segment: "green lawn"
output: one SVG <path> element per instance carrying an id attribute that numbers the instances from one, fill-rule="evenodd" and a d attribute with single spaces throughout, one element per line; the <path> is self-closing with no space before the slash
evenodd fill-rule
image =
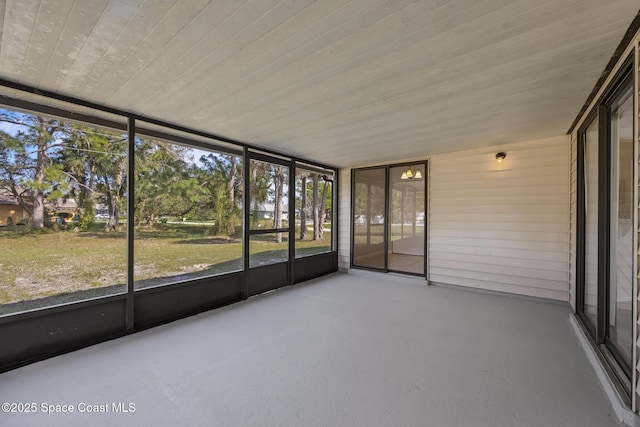
<path id="1" fill-rule="evenodd" d="M 0 259 L 0 315 L 53 304 L 112 294 L 124 291 L 126 280 L 126 241 L 124 233 L 84 232 L 40 230 L 27 231 L 20 227 L 1 227 L 0 240 L 5 256 Z M 140 288 L 218 274 L 242 269 L 242 241 L 237 238 L 211 236 L 211 226 L 206 224 L 164 224 L 155 229 L 137 231 L 135 237 L 135 262 L 134 275 L 136 288 Z M 288 243 L 277 244 L 271 234 L 252 238 L 250 248 L 252 265 L 261 265 L 287 258 Z M 297 256 L 329 251 L 332 234 L 325 232 L 323 241 L 296 241 Z"/>

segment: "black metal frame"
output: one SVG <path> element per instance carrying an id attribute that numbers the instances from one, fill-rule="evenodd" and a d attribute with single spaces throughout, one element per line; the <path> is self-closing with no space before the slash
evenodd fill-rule
<path id="1" fill-rule="evenodd" d="M 243 155 L 243 150 L 239 149 L 235 150 L 231 148 L 219 145 L 206 143 L 204 142 L 163 132 L 146 128 L 136 124 L 136 135 L 142 135 L 153 138 L 157 140 L 163 140 L 174 144 L 178 144 L 186 146 L 201 148 L 205 150 L 209 150 L 240 157 Z"/>
<path id="2" fill-rule="evenodd" d="M 317 255 L 329 253 L 337 250 L 337 239 L 338 231 L 334 226 L 333 221 L 337 216 L 337 201 L 335 196 L 337 192 L 336 188 L 338 175 L 335 170 L 327 169 L 322 169 L 311 166 L 307 166 L 302 163 L 294 162 L 293 170 L 294 170 L 293 180 L 290 184 L 294 186 L 289 188 L 295 188 L 295 174 L 298 169 L 319 173 L 326 173 L 327 171 L 331 171 L 333 179 L 331 180 L 332 184 L 332 208 L 333 212 L 332 217 L 332 233 L 331 250 L 326 252 L 314 254 L 297 256 L 295 253 L 295 242 L 293 246 L 294 256 L 294 260 L 317 256 Z M 294 208 L 289 210 L 289 218 L 295 217 L 295 206 L 292 207 Z M 295 240 L 295 226 L 292 231 L 294 240 Z M 295 203 L 295 196 L 294 201 Z"/>
<path id="3" fill-rule="evenodd" d="M 133 215 L 132 216 L 135 199 L 135 173 L 132 172 L 135 170 L 135 120 L 132 118 L 128 118 L 128 139 L 127 160 L 128 164 L 127 169 L 127 262 L 127 314 L 126 323 L 127 331 L 131 333 L 134 329 L 134 321 L 135 315 L 134 310 L 134 287 L 135 283 L 134 274 L 134 267 L 135 263 L 134 252 L 135 251 L 134 244 L 135 233 Z"/>
<path id="4" fill-rule="evenodd" d="M 630 402 L 632 367 L 627 364 L 617 349 L 609 339 L 610 272 L 611 178 L 611 143 L 610 121 L 611 103 L 633 83 L 633 54 L 626 59 L 607 90 L 598 99 L 596 105 L 583 122 L 578 131 L 577 162 L 577 213 L 576 294 L 576 313 L 584 328 L 600 352 L 603 360 L 607 363 L 608 372 L 613 373 L 613 379 L 622 396 Z M 594 326 L 584 313 L 585 283 L 585 188 L 584 184 L 585 176 L 585 154 L 584 147 L 586 130 L 595 120 L 598 125 L 598 236 L 597 240 L 598 254 L 598 275 L 597 321 Z M 633 127 L 637 126 L 634 119 Z"/>
<path id="5" fill-rule="evenodd" d="M 249 236 L 266 230 L 249 230 L 249 159 L 265 159 L 269 162 L 288 165 L 290 170 L 290 189 L 295 177 L 291 172 L 296 163 L 333 171 L 334 177 L 332 224 L 336 232 L 332 233 L 332 252 L 307 257 L 299 263 L 291 257 L 295 252 L 290 250 L 285 284 L 292 284 L 337 271 L 338 190 L 336 186 L 338 174 L 337 168 L 309 160 L 286 155 L 242 142 L 64 95 L 1 79 L 0 86 L 69 104 L 69 110 L 0 95 L 0 105 L 28 112 L 36 112 L 73 121 L 127 132 L 128 149 L 127 156 L 127 285 L 126 292 L 0 316 L 0 337 L 12 344 L 0 348 L 0 372 L 142 330 L 157 325 L 246 299 L 252 290 L 258 293 L 267 290 L 260 287 L 251 288 L 249 261 Z M 183 145 L 242 156 L 244 168 L 243 215 L 243 270 L 147 288 L 134 291 L 134 223 L 131 219 L 135 193 L 135 138 L 137 133 Z M 142 122 L 167 129 L 167 133 L 137 126 Z M 270 230 L 265 232 L 289 232 L 290 246 L 293 242 L 291 220 L 288 229 Z M 289 191 L 289 210 L 295 209 L 295 191 Z M 88 108 L 98 115 L 72 112 L 77 107 Z M 122 121 L 107 119 L 100 112 L 121 117 Z M 238 150 L 218 145 L 216 141 L 238 146 Z M 174 135 L 170 131 L 180 132 L 193 137 Z M 195 139 L 195 137 L 211 140 L 211 144 Z"/>
<path id="6" fill-rule="evenodd" d="M 288 237 L 288 253 L 287 260 L 263 266 L 255 267 L 249 267 L 247 271 L 247 295 L 251 296 L 287 285 L 292 284 L 292 267 L 293 267 L 291 250 L 292 242 L 292 225 L 291 216 L 288 221 L 288 227 L 284 228 L 272 228 L 255 230 L 250 228 L 250 175 L 251 161 L 254 160 L 261 162 L 274 164 L 286 167 L 288 171 L 288 183 L 289 187 L 288 196 L 288 208 L 290 216 L 292 205 L 292 195 L 295 199 L 295 191 L 293 191 L 291 186 L 292 178 L 293 160 L 285 160 L 279 157 L 273 157 L 252 151 L 248 151 L 248 163 L 244 166 L 249 179 L 245 183 L 246 188 L 245 192 L 249 197 L 245 211 L 249 218 L 245 228 L 247 262 L 250 266 L 250 249 L 251 237 L 257 235 L 277 233 L 287 233 Z"/>
<path id="7" fill-rule="evenodd" d="M 404 162 L 359 168 L 355 168 L 351 170 L 351 196 L 350 205 L 351 209 L 350 228 L 350 268 L 389 273 L 390 272 L 420 277 L 428 278 L 428 190 L 428 182 L 429 167 L 428 160 L 420 160 L 422 161 Z M 391 227 L 390 218 L 391 193 L 390 188 L 390 172 L 391 168 L 416 166 L 421 165 L 425 167 L 424 182 L 425 211 L 424 240 L 424 259 L 423 274 L 408 272 L 397 270 L 389 269 L 389 263 L 388 259 L 389 251 L 389 239 Z M 384 238 L 384 268 L 377 268 L 354 265 L 355 227 L 354 207 L 355 199 L 355 175 L 358 171 L 375 170 L 382 170 L 383 168 L 385 172 L 385 211 Z"/>
<path id="8" fill-rule="evenodd" d="M 355 218 L 354 214 L 355 200 L 355 188 L 356 184 L 355 179 L 355 175 L 358 171 L 375 170 L 385 169 L 385 192 L 387 191 L 386 186 L 386 166 L 374 166 L 370 167 L 351 169 L 350 202 L 350 210 L 351 214 L 350 223 L 350 268 L 354 268 L 359 269 L 378 272 L 389 272 L 386 269 L 386 259 L 385 262 L 385 268 L 377 268 L 355 265 L 354 262 L 355 236 Z M 385 257 L 386 255 L 386 236 L 383 236 L 385 240 Z M 367 224 L 369 224 L 369 219 L 367 219 Z M 370 193 L 368 199 L 370 201 Z M 385 224 L 387 220 L 385 216 Z M 386 226 L 385 228 L 385 235 L 386 233 Z M 385 199 L 385 205 L 387 203 Z M 367 235 L 370 235 L 369 231 Z"/>

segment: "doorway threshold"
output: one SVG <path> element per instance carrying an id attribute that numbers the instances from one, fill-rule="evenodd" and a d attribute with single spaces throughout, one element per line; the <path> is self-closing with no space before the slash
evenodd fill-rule
<path id="1" fill-rule="evenodd" d="M 428 282 L 425 277 L 424 277 L 396 272 L 374 271 L 355 268 L 349 268 L 347 271 L 348 274 L 366 277 L 378 278 L 386 276 L 393 276 L 394 278 L 398 278 L 414 283 L 418 283 L 424 285 L 428 285 Z"/>

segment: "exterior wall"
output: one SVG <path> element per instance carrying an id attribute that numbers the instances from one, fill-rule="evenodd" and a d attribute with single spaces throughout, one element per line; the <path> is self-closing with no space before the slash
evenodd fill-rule
<path id="1" fill-rule="evenodd" d="M 7 225 L 7 220 L 10 216 L 12 218 L 14 225 L 23 220 L 28 219 L 29 215 L 22 207 L 18 205 L 14 205 L 0 204 L 0 225 Z"/>
<path id="2" fill-rule="evenodd" d="M 577 206 L 576 202 L 577 182 L 577 133 L 590 111 L 594 109 L 597 101 L 608 88 L 612 80 L 629 54 L 634 55 L 634 92 L 636 96 L 634 104 L 634 113 L 638 120 L 634 129 L 634 182 L 634 202 L 637 208 L 634 213 L 632 228 L 637 230 L 635 241 L 631 243 L 635 247 L 632 263 L 633 276 L 631 280 L 632 291 L 635 303 L 633 309 L 633 315 L 635 319 L 633 335 L 635 338 L 635 342 L 632 361 L 635 365 L 632 374 L 632 411 L 638 412 L 640 397 L 640 348 L 640 338 L 637 333 L 640 328 L 640 316 L 638 310 L 640 303 L 640 294 L 637 281 L 640 274 L 640 259 L 638 255 L 638 243 L 640 239 L 640 229 L 638 225 L 639 210 L 640 206 L 638 202 L 640 187 L 639 164 L 640 158 L 639 134 L 640 118 L 638 108 L 640 101 L 640 62 L 639 58 L 640 44 L 640 33 L 637 33 L 631 42 L 619 56 L 618 62 L 613 68 L 583 115 L 577 123 L 571 136 L 572 140 L 571 161 L 571 219 L 572 223 L 571 232 L 571 251 L 570 255 L 571 265 L 571 303 L 575 310 L 576 302 L 575 284 L 576 260 L 576 222 Z"/>
<path id="3" fill-rule="evenodd" d="M 348 269 L 350 265 L 351 225 L 351 169 L 341 169 L 339 172 L 339 197 L 338 226 L 339 228 L 338 261 L 340 269 Z"/>
<path id="4" fill-rule="evenodd" d="M 577 135 L 574 133 L 571 137 L 570 190 L 570 232 L 569 281 L 570 291 L 569 300 L 574 312 L 576 308 L 576 271 L 577 265 L 576 261 L 577 239 L 577 153 Z"/>
<path id="5" fill-rule="evenodd" d="M 430 281 L 565 301 L 569 301 L 569 243 L 570 229 L 569 178 L 570 141 L 568 135 L 544 140 L 517 143 L 434 156 L 430 159 L 428 263 Z M 507 152 L 507 158 L 500 164 L 494 159 L 497 151 Z"/>
<path id="6" fill-rule="evenodd" d="M 542 140 L 522 142 L 431 156 L 429 160 L 428 201 L 428 277 L 430 281 L 559 300 L 569 302 L 570 188 L 570 136 L 561 136 Z M 350 169 L 342 169 L 340 173 L 340 235 L 339 258 L 341 268 L 349 268 L 350 244 Z M 508 157 L 500 164 L 494 159 L 497 151 L 505 151 Z"/>

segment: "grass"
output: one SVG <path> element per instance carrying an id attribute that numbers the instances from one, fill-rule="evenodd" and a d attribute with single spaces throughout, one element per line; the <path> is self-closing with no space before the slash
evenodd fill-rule
<path id="1" fill-rule="evenodd" d="M 0 240 L 5 256 L 0 259 L 0 315 L 53 304 L 81 299 L 112 294 L 124 291 L 127 276 L 126 263 L 126 236 L 124 232 L 106 233 L 99 231 L 84 232 L 41 230 L 27 230 L 22 227 L 1 227 Z M 211 236 L 212 226 L 204 224 L 163 224 L 156 229 L 143 229 L 136 231 L 134 249 L 135 257 L 134 276 L 136 288 L 141 288 L 193 279 L 242 269 L 242 244 L 240 238 Z M 272 235 L 259 235 L 252 238 L 250 247 L 252 267 L 287 259 L 288 243 L 277 244 Z M 296 255 L 301 256 L 330 250 L 331 234 L 325 231 L 324 241 L 296 240 Z"/>

